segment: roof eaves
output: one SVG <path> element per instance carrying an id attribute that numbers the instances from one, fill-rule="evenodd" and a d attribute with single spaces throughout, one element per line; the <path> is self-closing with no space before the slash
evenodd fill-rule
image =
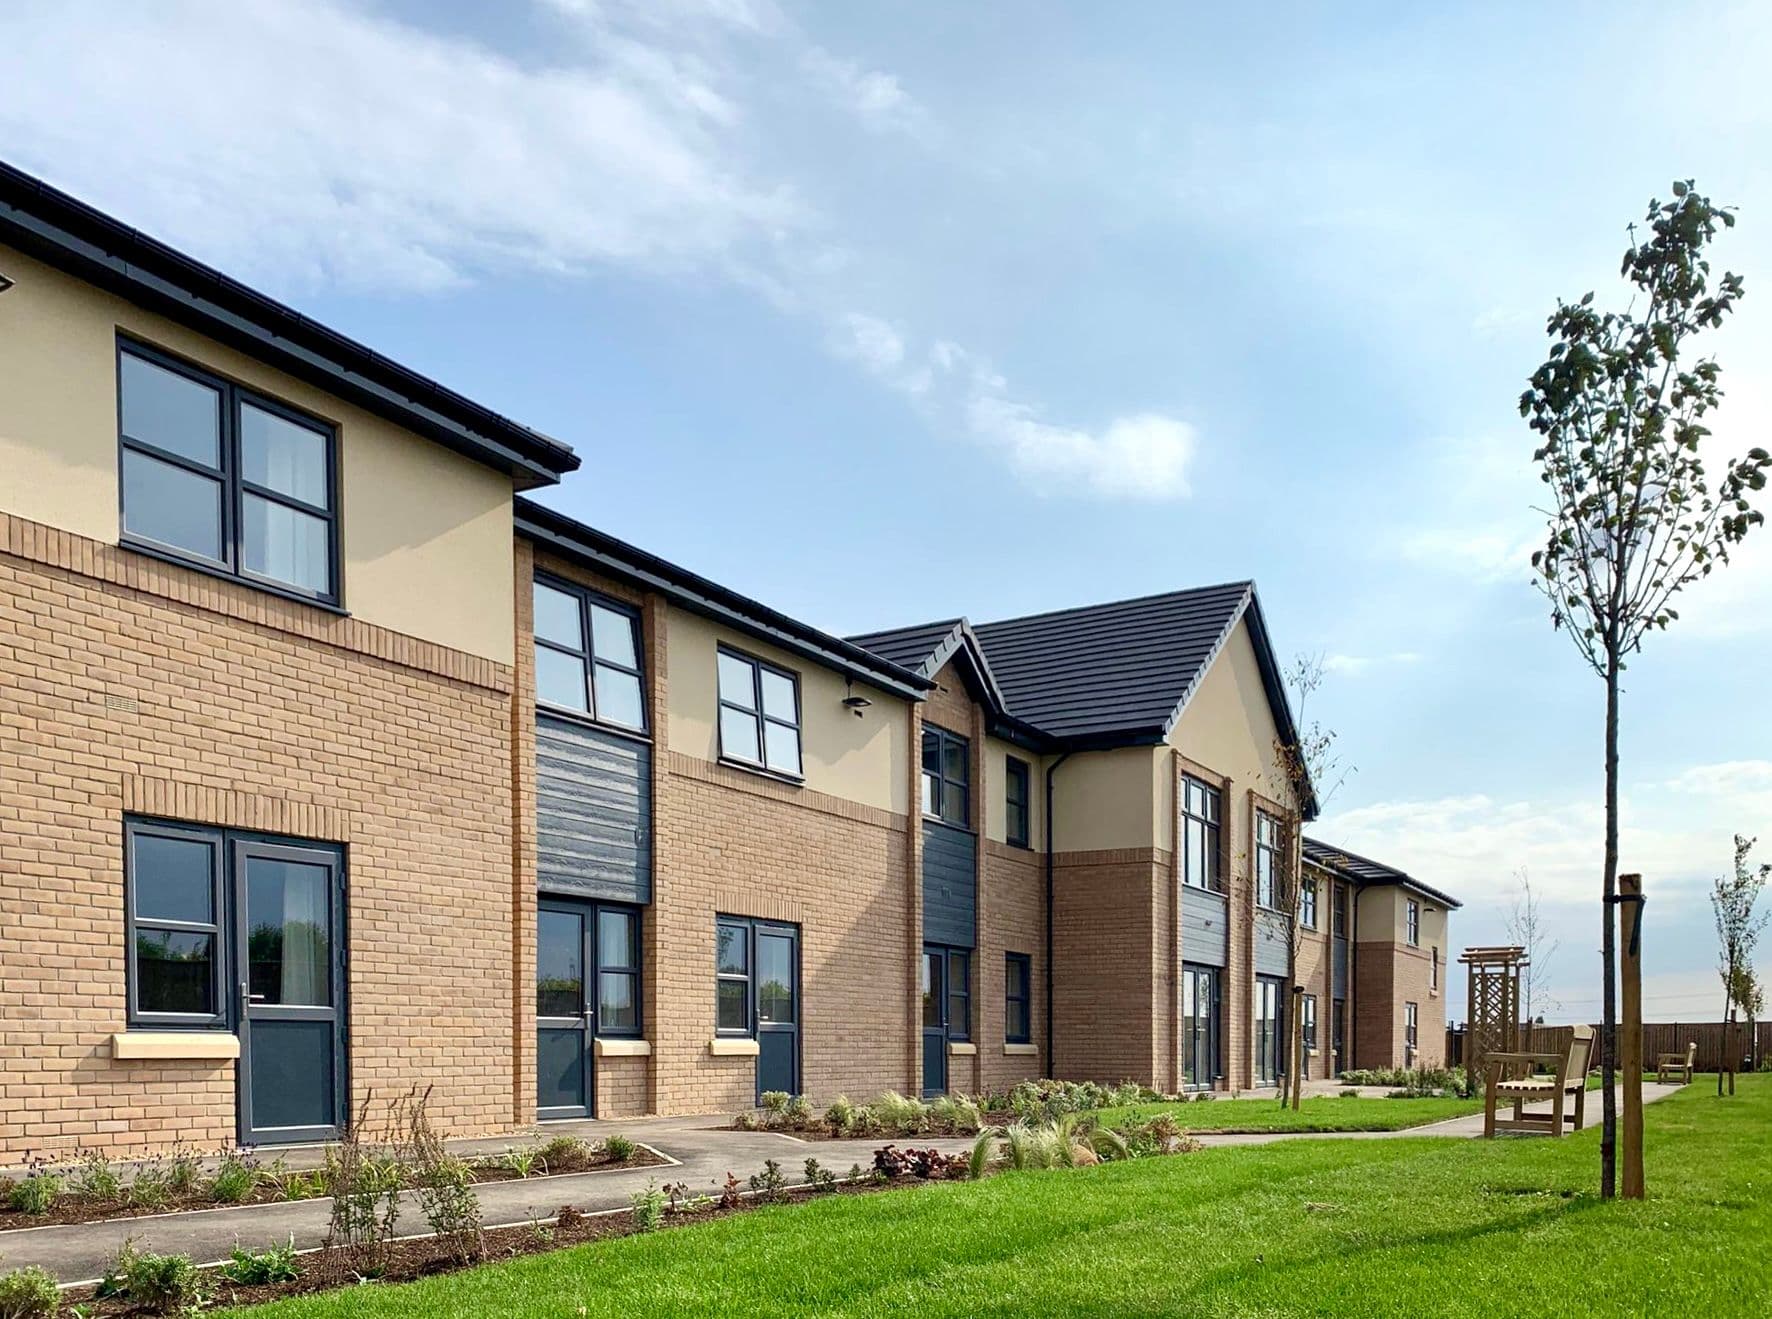
<path id="1" fill-rule="evenodd" d="M 858 646 L 792 618 L 695 573 L 525 498 L 515 501 L 516 531 L 568 558 L 623 581 L 655 591 L 683 607 L 904 699 L 920 701 L 935 684 L 919 673 L 891 663 Z"/>

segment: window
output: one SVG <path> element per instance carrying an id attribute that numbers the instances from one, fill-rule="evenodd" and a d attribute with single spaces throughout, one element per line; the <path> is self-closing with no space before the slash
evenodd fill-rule
<path id="1" fill-rule="evenodd" d="M 947 991 L 948 999 L 947 1032 L 949 1040 L 965 1041 L 970 1039 L 970 953 L 950 948 L 947 952 Z"/>
<path id="2" fill-rule="evenodd" d="M 533 588 L 536 685 L 538 702 L 576 711 L 599 721 L 638 731 L 646 730 L 638 615 L 632 609 L 566 584 L 537 578 Z"/>
<path id="3" fill-rule="evenodd" d="M 1283 1073 L 1281 1061 L 1284 1034 L 1283 1005 L 1284 984 L 1278 977 L 1257 976 L 1255 987 L 1254 1040 L 1254 1076 L 1256 1084 L 1275 1084 Z"/>
<path id="4" fill-rule="evenodd" d="M 1282 895 L 1280 889 L 1282 877 L 1281 824 L 1277 818 L 1264 811 L 1257 810 L 1255 816 L 1255 875 L 1257 904 L 1268 909 L 1276 909 Z"/>
<path id="5" fill-rule="evenodd" d="M 225 1028 L 227 1015 L 221 992 L 221 964 L 226 942 L 222 935 L 222 846 L 219 833 L 170 825 L 131 823 L 126 830 L 126 878 L 131 926 L 128 952 L 129 1014 L 132 1024 Z"/>
<path id="6" fill-rule="evenodd" d="M 232 383 L 145 348 L 119 342 L 118 361 L 120 466 L 123 541 L 324 603 L 338 603 L 335 431 L 332 427 Z"/>
<path id="7" fill-rule="evenodd" d="M 1030 842 L 1030 801 L 1031 777 L 1029 764 L 1015 757 L 1009 755 L 1005 760 L 1006 837 L 1010 845 L 1028 847 Z"/>
<path id="8" fill-rule="evenodd" d="M 1315 877 L 1306 876 L 1301 878 L 1300 887 L 1299 920 L 1304 928 L 1315 930 L 1318 926 L 1318 883 Z"/>
<path id="9" fill-rule="evenodd" d="M 1185 1088 L 1197 1090 L 1210 1088 L 1223 1071 L 1220 1044 L 1221 976 L 1220 969 L 1186 964 L 1182 975 L 1182 1045 Z"/>
<path id="10" fill-rule="evenodd" d="M 1412 899 L 1406 901 L 1406 936 L 1408 945 L 1412 947 L 1418 947 L 1420 940 L 1420 904 L 1416 901 Z"/>
<path id="11" fill-rule="evenodd" d="M 1031 1042 L 1031 957 L 1025 954 L 1011 952 L 1006 954 L 1006 1030 L 1005 1039 L 1007 1043 L 1022 1044 Z"/>
<path id="12" fill-rule="evenodd" d="M 1348 938 L 1348 890 L 1345 884 L 1336 881 L 1333 887 L 1333 908 L 1332 912 L 1333 934 L 1335 938 L 1344 939 Z"/>
<path id="13" fill-rule="evenodd" d="M 922 737 L 922 806 L 924 814 L 960 828 L 970 828 L 970 763 L 969 744 L 966 739 L 939 727 L 925 726 Z"/>
<path id="14" fill-rule="evenodd" d="M 1220 868 L 1220 818 L 1221 796 L 1219 791 L 1192 777 L 1184 777 L 1182 799 L 1183 882 L 1193 887 L 1223 892 L 1223 884 Z"/>
<path id="15" fill-rule="evenodd" d="M 719 744 L 721 757 L 796 778 L 802 775 L 798 676 L 752 657 L 721 647 L 718 653 Z"/>
<path id="16" fill-rule="evenodd" d="M 1437 993 L 1440 986 L 1440 959 L 1438 947 L 1434 946 L 1431 950 L 1430 991 Z"/>
<path id="17" fill-rule="evenodd" d="M 1405 1002 L 1405 1042 L 1409 1050 L 1414 1051 L 1418 1046 L 1418 1005 L 1414 1002 Z"/>
<path id="18" fill-rule="evenodd" d="M 716 927 L 716 1032 L 720 1034 L 750 1034 L 752 1025 L 752 995 L 750 922 L 720 917 Z"/>
<path id="19" fill-rule="evenodd" d="M 596 915 L 597 1033 L 601 1035 L 639 1037 L 642 1027 L 640 1004 L 641 961 L 639 911 L 630 908 L 599 906 Z"/>
<path id="20" fill-rule="evenodd" d="M 1314 1052 L 1318 1048 L 1317 1025 L 1317 1000 L 1315 995 L 1306 994 L 1302 1000 L 1302 1022 L 1303 1044 L 1306 1049 Z"/>

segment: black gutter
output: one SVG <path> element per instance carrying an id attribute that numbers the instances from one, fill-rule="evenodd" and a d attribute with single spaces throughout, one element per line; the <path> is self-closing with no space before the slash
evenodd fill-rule
<path id="1" fill-rule="evenodd" d="M 1044 955 L 1046 1062 L 1046 1076 L 1056 1079 L 1054 1047 L 1054 919 L 1053 914 L 1055 883 L 1053 843 L 1054 839 L 1053 818 L 1054 789 L 1053 780 L 1056 772 L 1072 753 L 1063 752 L 1045 771 L 1045 904 Z"/>
<path id="2" fill-rule="evenodd" d="M 918 702 L 936 684 L 917 673 L 884 660 L 869 651 L 803 623 L 695 573 L 527 499 L 518 498 L 514 508 L 516 532 L 570 560 L 644 590 L 654 591 L 677 605 L 854 678 L 891 695 Z"/>
<path id="3" fill-rule="evenodd" d="M 521 489 L 553 484 L 581 463 L 569 446 L 494 412 L 0 160 L 0 239 L 33 257 L 241 351 L 467 456 L 513 475 Z"/>

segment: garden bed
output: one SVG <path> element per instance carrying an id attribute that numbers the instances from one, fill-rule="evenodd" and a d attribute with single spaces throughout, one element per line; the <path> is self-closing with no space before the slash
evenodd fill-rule
<path id="1" fill-rule="evenodd" d="M 176 1158 L 148 1165 L 159 1188 L 147 1194 L 123 1184 L 113 1193 L 90 1193 L 75 1189 L 83 1174 L 79 1168 L 66 1173 L 41 1170 L 32 1176 L 53 1176 L 64 1185 L 41 1213 L 14 1207 L 10 1193 L 17 1184 L 0 1185 L 0 1233 L 19 1229 L 76 1224 L 329 1198 L 324 1169 L 289 1170 L 274 1164 L 263 1168 L 248 1156 L 223 1155 L 222 1166 L 242 1169 L 238 1176 L 251 1178 L 245 1191 L 229 1191 L 226 1198 L 217 1198 L 213 1177 L 207 1178 Z M 559 1147 L 550 1159 L 524 1148 L 467 1160 L 473 1184 L 521 1180 L 535 1180 L 590 1172 L 666 1166 L 671 1162 L 645 1146 L 637 1145 L 619 1159 L 600 1146 L 580 1141 L 575 1149 L 554 1141 Z M 168 1173 L 168 1167 L 188 1170 Z"/>

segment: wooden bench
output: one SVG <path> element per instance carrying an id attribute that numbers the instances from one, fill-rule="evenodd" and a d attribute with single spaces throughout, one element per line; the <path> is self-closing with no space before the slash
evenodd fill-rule
<path id="1" fill-rule="evenodd" d="M 1561 1136 L 1567 1119 L 1576 1131 L 1584 1127 L 1586 1082 L 1594 1045 L 1594 1033 L 1591 1025 L 1572 1026 L 1568 1048 L 1561 1053 L 1495 1052 L 1484 1055 L 1487 1069 L 1484 1138 L 1493 1138 L 1499 1129 Z M 1552 1076 L 1502 1080 L 1503 1069 L 1515 1064 L 1532 1065 L 1542 1064 L 1553 1069 Z M 1552 1108 L 1549 1114 L 1526 1114 L 1525 1104 L 1548 1099 Z M 1513 1103 L 1512 1119 L 1497 1119 L 1497 1105 L 1505 1100 Z M 1567 1097 L 1574 1094 L 1573 1113 L 1566 1118 Z"/>
<path id="2" fill-rule="evenodd" d="M 1681 1073 L 1683 1085 L 1691 1082 L 1694 1068 L 1697 1048 L 1696 1042 L 1689 1042 L 1684 1053 L 1672 1052 L 1659 1054 L 1657 1062 L 1657 1083 L 1665 1082 L 1670 1073 Z"/>

